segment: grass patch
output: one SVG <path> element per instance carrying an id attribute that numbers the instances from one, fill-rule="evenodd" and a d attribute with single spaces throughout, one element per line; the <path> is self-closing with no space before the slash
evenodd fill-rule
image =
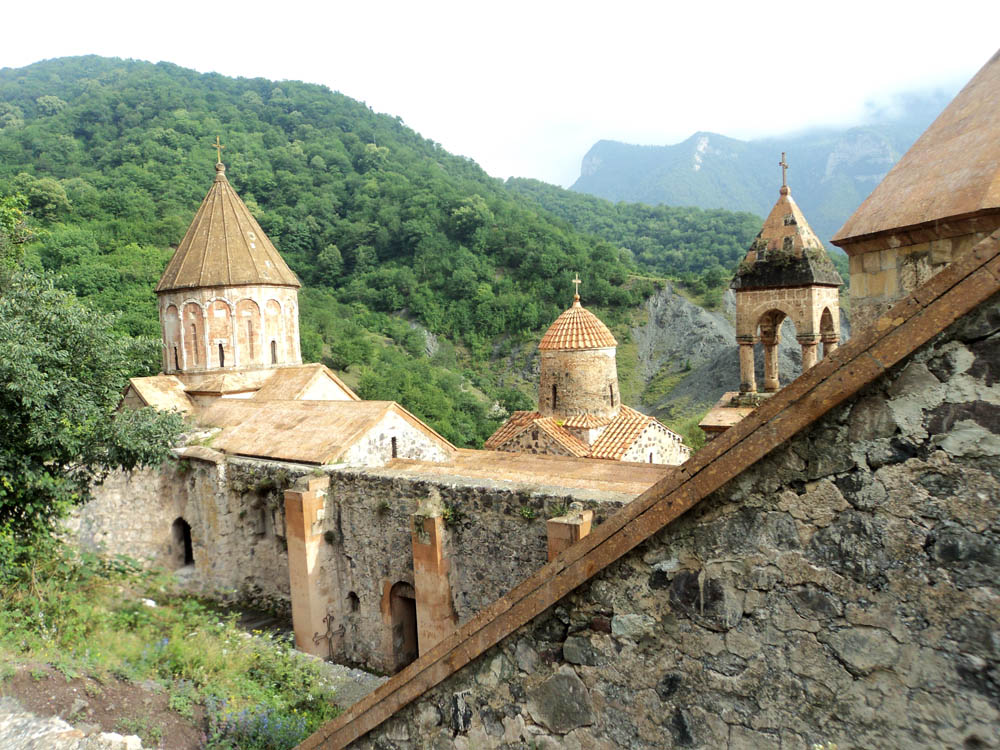
<path id="1" fill-rule="evenodd" d="M 294 651 L 290 643 L 272 636 L 252 636 L 236 627 L 235 616 L 224 617 L 197 598 L 172 594 L 169 575 L 141 570 L 136 563 L 125 558 L 105 558 L 53 542 L 22 546 L 8 534 L 0 543 L 0 664 L 48 663 L 68 678 L 85 675 L 103 683 L 113 676 L 135 682 L 154 680 L 168 686 L 170 708 L 186 719 L 193 717 L 196 705 L 205 706 L 207 748 L 291 748 L 338 712 L 317 663 Z M 142 717 L 123 717 L 122 721 L 136 724 L 121 728 L 156 743 L 156 726 L 139 726 Z M 149 606 L 143 599 L 155 600 L 157 606 Z"/>

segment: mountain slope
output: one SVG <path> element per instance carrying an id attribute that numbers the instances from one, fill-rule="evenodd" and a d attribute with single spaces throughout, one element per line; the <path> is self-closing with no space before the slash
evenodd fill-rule
<path id="1" fill-rule="evenodd" d="M 864 125 L 843 129 L 817 129 L 785 136 L 743 141 L 708 132 L 698 132 L 681 143 L 668 146 L 639 146 L 610 141 L 598 141 L 583 158 L 580 177 L 570 189 L 613 200 L 753 212 L 760 216 L 766 215 L 776 197 L 780 174 L 777 164 L 782 151 L 787 152 L 790 165 L 789 181 L 799 204 L 815 231 L 826 242 L 951 98 L 940 91 L 934 94 L 901 96 L 891 109 L 872 113 Z"/>

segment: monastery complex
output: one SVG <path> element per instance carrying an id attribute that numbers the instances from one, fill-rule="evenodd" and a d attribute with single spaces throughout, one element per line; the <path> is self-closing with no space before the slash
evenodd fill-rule
<path id="1" fill-rule="evenodd" d="M 685 747 L 778 750 L 834 743 L 840 748 L 998 748 L 1000 739 L 1000 316 L 1000 52 L 960 92 L 831 241 L 849 254 L 852 338 L 841 343 L 839 275 L 783 180 L 776 203 L 733 278 L 740 378 L 701 424 L 714 439 L 694 454 L 660 422 L 620 403 L 614 335 L 575 297 L 541 339 L 538 408 L 512 414 L 479 451 L 457 449 L 395 402 L 363 402 L 329 369 L 299 360 L 296 278 L 226 181 L 223 165 L 157 288 L 164 345 L 163 375 L 132 380 L 122 403 L 183 411 L 197 427 L 173 466 L 110 479 L 75 521 L 81 541 L 174 567 L 192 588 L 291 610 L 298 649 L 395 675 L 306 740 L 300 747 L 385 749 L 562 748 L 599 750 Z M 777 350 L 784 320 L 793 322 L 804 373 L 789 384 L 779 380 Z M 763 349 L 763 377 L 758 381 L 753 351 Z"/>

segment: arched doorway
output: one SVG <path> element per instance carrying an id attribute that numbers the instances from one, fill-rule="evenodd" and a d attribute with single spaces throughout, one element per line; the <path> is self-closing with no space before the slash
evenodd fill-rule
<path id="1" fill-rule="evenodd" d="M 190 524 L 180 516 L 172 523 L 172 554 L 175 567 L 178 568 L 194 564 L 193 547 Z"/>
<path id="2" fill-rule="evenodd" d="M 394 671 L 399 671 L 417 658 L 419 649 L 418 644 L 415 593 L 412 585 L 405 582 L 398 582 L 390 589 L 390 612 L 391 618 Z"/>

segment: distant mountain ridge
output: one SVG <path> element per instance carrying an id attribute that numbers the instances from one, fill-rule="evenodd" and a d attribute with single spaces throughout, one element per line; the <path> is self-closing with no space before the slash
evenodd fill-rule
<path id="1" fill-rule="evenodd" d="M 791 135 L 743 141 L 708 132 L 698 132 L 679 144 L 664 146 L 641 146 L 606 140 L 598 141 L 583 158 L 580 177 L 570 189 L 610 200 L 752 212 L 764 217 L 776 200 L 780 177 L 778 162 L 782 151 L 787 152 L 790 166 L 788 176 L 795 197 L 814 230 L 826 243 L 949 101 L 952 93 L 938 92 L 897 96 L 889 108 L 870 112 L 864 124 L 847 128 L 818 128 Z"/>

